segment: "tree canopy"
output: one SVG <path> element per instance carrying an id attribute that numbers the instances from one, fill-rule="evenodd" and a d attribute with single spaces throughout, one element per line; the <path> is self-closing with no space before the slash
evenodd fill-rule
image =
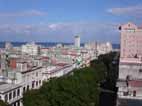
<path id="1" fill-rule="evenodd" d="M 8 106 L 8 104 L 1 100 L 0 101 L 0 106 Z"/>
<path id="2" fill-rule="evenodd" d="M 113 61 L 115 56 L 116 56 L 116 52 L 115 54 L 110 54 L 99 56 L 99 58 L 97 60 L 91 61 L 91 63 L 90 67 L 88 67 L 80 69 L 75 69 L 73 72 L 73 74 L 66 75 L 62 77 L 58 78 L 54 78 L 49 81 L 50 82 L 45 82 L 42 87 L 38 90 L 32 90 L 25 93 L 23 98 L 23 102 L 24 106 L 99 106 L 99 101 L 100 91 L 99 87 L 101 82 L 104 81 L 110 77 L 112 77 L 109 79 L 112 79 L 114 78 L 113 74 L 117 72 L 113 72 L 114 68 L 112 61 Z M 110 85 L 111 81 L 109 82 L 110 86 L 110 88 L 114 88 L 114 84 Z"/>

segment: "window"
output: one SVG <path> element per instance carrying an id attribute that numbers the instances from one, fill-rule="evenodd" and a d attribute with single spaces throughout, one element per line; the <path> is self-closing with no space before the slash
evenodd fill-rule
<path id="1" fill-rule="evenodd" d="M 39 80 L 39 84 L 41 84 L 41 80 Z"/>
<path id="2" fill-rule="evenodd" d="M 18 101 L 17 104 L 17 106 L 20 106 L 20 101 Z"/>
<path id="3" fill-rule="evenodd" d="M 136 95 L 136 91 L 134 89 L 133 94 L 134 98 Z"/>
<path id="4" fill-rule="evenodd" d="M 8 97 L 6 93 L 5 98 L 6 103 L 8 101 Z"/>
<path id="5" fill-rule="evenodd" d="M 127 82 L 129 79 L 130 81 L 130 76 L 128 74 L 126 77 Z"/>
<path id="6" fill-rule="evenodd" d="M 23 91 L 24 94 L 26 90 L 26 89 L 24 86 Z"/>
<path id="7" fill-rule="evenodd" d="M 12 105 L 15 106 L 16 106 L 16 102 Z"/>
<path id="8" fill-rule="evenodd" d="M 139 69 L 139 72 L 142 73 L 142 69 Z"/>
<path id="9" fill-rule="evenodd" d="M 17 96 L 21 95 L 20 94 L 20 89 L 18 89 L 17 92 Z"/>
<path id="10" fill-rule="evenodd" d="M 38 81 L 36 81 L 36 86 L 38 86 Z"/>
<path id="11" fill-rule="evenodd" d="M 36 81 L 32 81 L 32 88 L 34 88 L 34 82 Z"/>
<path id="12" fill-rule="evenodd" d="M 13 98 L 17 97 L 16 96 L 16 91 L 14 91 L 13 94 Z"/>
<path id="13" fill-rule="evenodd" d="M 9 100 L 13 99 L 12 98 L 12 93 L 9 93 Z"/>
<path id="14" fill-rule="evenodd" d="M 29 89 L 29 84 L 27 87 L 27 92 Z"/>
<path id="15" fill-rule="evenodd" d="M 123 96 L 128 96 L 128 92 L 123 92 Z"/>

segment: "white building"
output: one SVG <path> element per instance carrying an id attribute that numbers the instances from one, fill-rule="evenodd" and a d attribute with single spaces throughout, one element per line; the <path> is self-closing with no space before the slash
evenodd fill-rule
<path id="1" fill-rule="evenodd" d="M 69 65 L 57 66 L 53 66 L 45 67 L 45 71 L 46 70 L 43 74 L 43 76 L 44 80 L 48 80 L 48 79 L 56 77 L 60 77 L 64 75 L 65 75 L 70 72 L 75 68 L 75 64 L 73 64 Z"/>
<path id="2" fill-rule="evenodd" d="M 5 49 L 8 50 L 12 49 L 13 47 L 13 46 L 10 42 L 6 42 L 5 45 Z"/>
<path id="3" fill-rule="evenodd" d="M 0 86 L 0 99 L 6 102 L 11 106 L 22 106 L 22 96 L 23 98 L 22 94 L 23 96 L 22 88 L 21 90 L 22 86 L 20 85 L 15 84 L 11 84 L 3 83 L 1 81 Z"/>
<path id="4" fill-rule="evenodd" d="M 79 36 L 75 36 L 75 45 L 74 43 L 75 47 L 78 47 L 79 49 L 80 45 L 80 37 Z"/>
<path id="5" fill-rule="evenodd" d="M 110 42 L 102 43 L 92 42 L 88 42 L 90 43 L 86 43 L 84 46 L 85 49 L 88 49 L 88 52 L 90 49 L 91 52 L 94 51 L 96 55 L 97 53 L 98 57 L 99 55 L 108 53 L 112 51 L 113 51 L 112 44 Z"/>
<path id="6" fill-rule="evenodd" d="M 87 49 L 96 50 L 97 48 L 97 42 L 88 42 L 90 43 L 85 43 L 84 47 Z"/>
<path id="7" fill-rule="evenodd" d="M 109 42 L 105 42 L 107 43 L 97 43 L 97 49 L 98 55 L 105 54 L 110 52 L 113 51 L 112 44 Z"/>
<path id="8" fill-rule="evenodd" d="M 26 70 L 20 71 L 21 72 L 17 71 L 13 72 L 9 72 L 9 77 L 12 81 L 12 83 L 18 84 L 22 84 L 23 92 L 24 92 L 31 89 L 37 89 L 42 85 L 43 79 L 42 72 L 43 74 L 44 69 L 41 67 L 33 67 L 31 68 L 30 68 Z"/>
<path id="9" fill-rule="evenodd" d="M 34 43 L 23 45 L 22 44 L 21 51 L 23 54 L 35 55 L 33 56 L 40 54 L 40 47 L 33 42 Z"/>

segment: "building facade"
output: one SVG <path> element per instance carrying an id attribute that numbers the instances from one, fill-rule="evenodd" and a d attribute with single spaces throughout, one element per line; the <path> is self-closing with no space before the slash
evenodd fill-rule
<path id="1" fill-rule="evenodd" d="M 117 85 L 118 89 L 118 99 L 142 99 L 142 64 L 142 28 L 137 27 L 135 24 L 131 23 L 127 23 L 127 24 L 120 26 L 119 28 L 121 32 L 121 43 L 120 47 L 121 47 L 119 67 L 119 73 Z M 119 106 L 119 100 L 118 102 L 118 106 Z"/>
<path id="2" fill-rule="evenodd" d="M 21 88 L 23 87 L 20 85 L 14 84 L 10 84 L 1 82 L 0 85 L 0 99 L 6 102 L 12 106 L 23 106 L 22 103 L 23 92 Z"/>
<path id="3" fill-rule="evenodd" d="M 34 43 L 26 44 L 16 48 L 16 50 L 14 46 L 12 50 L 2 49 L 4 50 L 0 52 L 0 81 L 0 99 L 7 102 L 11 106 L 22 106 L 22 102 L 23 94 L 24 93 L 29 90 L 34 89 L 38 89 L 42 86 L 44 81 L 49 81 L 51 78 L 64 76 L 65 75 L 69 73 L 72 73 L 73 69 L 85 67 L 90 65 L 90 61 L 95 59 L 97 58 L 96 51 L 96 47 L 94 48 L 95 45 L 92 42 L 90 46 L 90 44 L 86 47 L 80 47 L 80 38 L 81 37 L 77 36 L 75 42 L 76 47 L 72 45 L 68 46 L 62 46 L 60 45 L 46 48 L 41 46 Z"/>
<path id="4" fill-rule="evenodd" d="M 30 44 L 22 45 L 21 49 L 22 53 L 31 55 L 35 56 L 40 54 L 40 47 L 33 42 Z"/>
<path id="5" fill-rule="evenodd" d="M 75 36 L 75 47 L 80 47 L 80 37 L 79 36 Z"/>

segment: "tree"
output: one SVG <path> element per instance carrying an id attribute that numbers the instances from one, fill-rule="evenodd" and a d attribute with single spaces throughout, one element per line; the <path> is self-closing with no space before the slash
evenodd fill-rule
<path id="1" fill-rule="evenodd" d="M 108 54 L 99 56 L 98 60 L 95 60 L 91 61 L 91 66 L 80 69 L 75 69 L 73 72 L 75 73 L 71 75 L 66 75 L 62 77 L 58 78 L 54 78 L 49 81 L 50 82 L 45 82 L 42 87 L 38 90 L 31 90 L 24 94 L 23 100 L 24 106 L 99 106 L 100 91 L 99 87 L 101 82 L 106 81 L 107 83 L 107 88 L 113 89 L 112 88 L 114 87 L 115 81 L 112 81 L 117 78 L 114 78 L 115 73 L 116 74 L 114 70 L 118 71 L 117 70 L 117 64 L 115 67 L 112 62 L 114 58 L 116 55 L 115 53 L 112 53 Z"/>
<path id="2" fill-rule="evenodd" d="M 3 102 L 5 101 L 0 100 L 0 106 L 8 106 L 8 103 Z"/>

